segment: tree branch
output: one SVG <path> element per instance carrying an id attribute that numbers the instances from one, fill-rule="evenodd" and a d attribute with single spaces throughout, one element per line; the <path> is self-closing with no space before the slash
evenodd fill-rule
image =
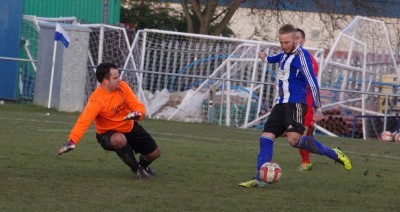
<path id="1" fill-rule="evenodd" d="M 229 6 L 227 11 L 225 15 L 221 21 L 216 25 L 215 30 L 213 34 L 214 35 L 218 35 L 222 34 L 223 31 L 227 26 L 232 18 L 234 14 L 237 10 L 242 2 L 246 1 L 244 0 L 234 0 L 230 6 Z"/>
<path id="2" fill-rule="evenodd" d="M 183 9 L 183 13 L 184 12 L 187 24 L 187 32 L 192 33 L 194 33 L 194 27 L 192 17 L 189 11 L 189 10 L 186 0 L 180 0 L 180 3 Z"/>
<path id="3" fill-rule="evenodd" d="M 218 5 L 218 4 L 217 0 L 210 0 L 204 9 L 202 13 L 202 19 L 200 29 L 200 33 L 203 34 L 208 34 L 211 26 L 212 20 L 212 18 Z"/>
<path id="4" fill-rule="evenodd" d="M 201 7 L 199 1 L 200 0 L 191 0 L 192 12 L 193 10 L 194 15 L 196 15 L 199 21 L 202 22 L 203 18 L 202 17 Z"/>

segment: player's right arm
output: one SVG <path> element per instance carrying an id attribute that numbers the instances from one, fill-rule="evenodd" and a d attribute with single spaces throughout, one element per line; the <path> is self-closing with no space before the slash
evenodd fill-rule
<path id="1" fill-rule="evenodd" d="M 88 103 L 76 122 L 70 133 L 68 140 L 63 146 L 58 149 L 58 155 L 68 152 L 76 148 L 75 147 L 75 146 L 80 140 L 83 136 L 86 131 L 89 127 L 91 123 L 95 118 L 99 112 L 101 107 L 99 102 L 96 101 L 92 99 L 89 99 Z"/>
<path id="2" fill-rule="evenodd" d="M 79 117 L 71 131 L 69 136 L 69 140 L 71 140 L 76 144 L 80 141 L 83 136 L 88 128 L 89 128 L 92 122 L 96 117 L 100 111 L 102 102 L 97 100 L 98 99 L 92 98 L 94 99 L 89 99 L 89 100 L 85 108 Z"/>
<path id="3" fill-rule="evenodd" d="M 261 50 L 258 54 L 259 58 L 264 62 L 266 62 L 266 54 L 262 51 Z"/>
<path id="4" fill-rule="evenodd" d="M 281 52 L 277 54 L 269 56 L 267 56 L 264 52 L 260 51 L 258 54 L 258 55 L 263 62 L 273 63 L 277 63 L 280 62 L 283 52 Z"/>
<path id="5" fill-rule="evenodd" d="M 268 56 L 266 56 L 266 59 L 268 63 L 278 63 L 280 62 L 283 55 L 283 51 L 282 51 L 279 53 L 274 55 Z"/>

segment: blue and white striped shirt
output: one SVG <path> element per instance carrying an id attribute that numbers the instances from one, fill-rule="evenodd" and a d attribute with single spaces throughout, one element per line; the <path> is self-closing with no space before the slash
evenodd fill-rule
<path id="1" fill-rule="evenodd" d="M 275 100 L 275 104 L 286 103 L 300 103 L 307 104 L 306 99 L 306 85 L 308 84 L 310 87 L 313 99 L 313 107 L 321 107 L 319 92 L 319 88 L 317 80 L 313 70 L 312 69 L 312 64 L 309 52 L 304 50 L 299 44 L 296 49 L 292 52 L 288 54 L 284 53 L 283 51 L 275 55 L 271 56 L 267 56 L 266 59 L 269 63 L 279 63 L 279 66 L 276 79 L 277 79 L 276 87 L 276 91 L 278 92 L 277 98 Z"/>

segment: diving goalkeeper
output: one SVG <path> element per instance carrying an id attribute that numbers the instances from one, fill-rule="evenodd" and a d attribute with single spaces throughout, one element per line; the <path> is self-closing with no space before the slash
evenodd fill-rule
<path id="1" fill-rule="evenodd" d="M 87 104 L 83 111 L 80 115 L 69 135 L 68 142 L 63 145 L 58 151 L 58 155 L 68 152 L 74 149 L 94 119 L 95 129 L 96 127 L 96 137 L 98 142 L 104 150 L 110 151 L 114 151 L 123 162 L 128 165 L 138 178 L 145 180 L 149 179 L 156 173 L 148 166 L 161 155 L 160 151 L 156 143 L 149 133 L 137 122 L 141 120 L 145 117 L 145 107 L 137 98 L 127 83 L 120 80 L 118 70 L 115 64 L 109 63 L 100 63 L 96 69 L 96 77 L 100 85 L 90 96 Z M 138 163 L 135 157 L 135 153 L 140 153 L 140 158 Z"/>

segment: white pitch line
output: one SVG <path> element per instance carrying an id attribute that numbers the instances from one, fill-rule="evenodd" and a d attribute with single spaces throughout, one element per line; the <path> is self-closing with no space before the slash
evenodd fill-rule
<path id="1" fill-rule="evenodd" d="M 66 124 L 71 125 L 74 123 L 68 122 L 52 121 L 44 120 L 28 119 L 24 119 L 8 118 L 0 117 L 0 119 L 7 120 L 11 120 L 37 122 L 43 123 L 58 124 Z M 359 152 L 345 151 L 346 153 L 374 157 L 379 157 L 393 159 L 400 160 L 400 157 L 396 156 L 382 155 L 378 154 L 364 153 Z M 195 136 L 187 134 L 188 135 L 182 134 L 180 134 L 180 136 L 188 138 L 193 138 L 203 140 L 205 139 L 210 140 L 217 141 L 221 140 L 221 139 L 213 137 Z M 71 130 L 69 129 L 40 129 L 37 131 L 44 132 L 68 132 Z M 150 133 L 158 134 L 166 136 L 176 137 L 176 134 L 170 133 L 166 133 L 154 131 Z M 239 142 L 256 142 L 254 141 L 229 139 L 230 141 Z M 285 145 L 289 146 L 288 144 L 276 143 L 276 145 Z M 90 131 L 96 131 L 94 130 L 87 130 Z"/>
<path id="2" fill-rule="evenodd" d="M 349 151 L 345 151 L 346 153 L 360 155 L 375 157 L 380 157 L 392 159 L 400 160 L 400 157 L 396 156 L 383 155 L 367 153 L 355 152 Z M 188 135 L 184 135 L 180 134 L 179 136 L 185 137 L 187 138 L 204 139 L 217 141 L 222 139 L 211 137 L 198 136 Z M 153 132 L 151 133 L 157 134 L 176 137 L 176 134 L 170 133 Z M 254 143 L 257 141 L 239 140 L 229 139 L 229 141 L 238 142 L 250 142 Z M 275 142 L 275 145 L 290 146 L 288 143 L 285 143 Z"/>
<path id="3" fill-rule="evenodd" d="M 39 132 L 69 132 L 72 130 L 70 129 L 38 129 Z M 93 129 L 89 129 L 85 132 L 95 132 L 97 131 Z"/>
<path id="4" fill-rule="evenodd" d="M 7 120 L 20 121 L 27 122 L 25 121 L 34 122 L 44 123 L 57 124 L 74 124 L 70 122 L 53 121 L 45 120 L 29 119 L 25 119 L 11 118 L 7 118 L 1 117 L 0 119 L 3 120 Z"/>
<path id="5" fill-rule="evenodd" d="M 375 154 L 367 153 L 363 153 L 348 151 L 344 151 L 347 153 L 361 155 L 375 157 L 380 157 L 392 159 L 400 160 L 400 157 L 396 156 L 383 155 Z"/>

